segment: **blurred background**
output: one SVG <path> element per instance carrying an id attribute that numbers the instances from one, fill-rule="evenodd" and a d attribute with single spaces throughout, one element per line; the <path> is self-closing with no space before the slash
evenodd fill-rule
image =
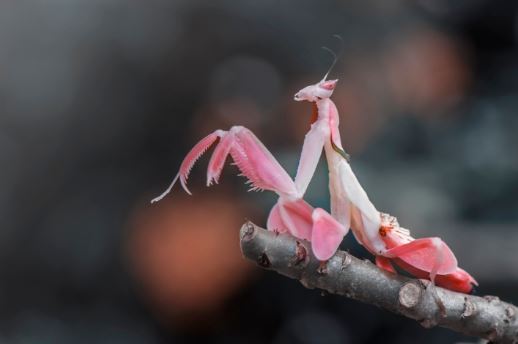
<path id="1" fill-rule="evenodd" d="M 480 281 L 479 294 L 495 294 L 508 301 L 518 303 L 518 115 L 518 2 L 509 0 L 283 1 L 89 0 L 5 1 L 0 2 L 0 323 L 0 343 L 216 343 L 415 343 L 447 343 L 475 341 L 444 329 L 423 330 L 417 323 L 376 308 L 304 288 L 296 281 L 260 270 L 240 256 L 238 230 L 247 218 L 263 226 L 276 197 L 269 193 L 249 193 L 235 167 L 226 167 L 219 185 L 204 188 L 206 157 L 192 170 L 190 198 L 177 186 L 167 198 L 154 206 L 148 203 L 168 186 L 187 151 L 209 132 L 239 124 L 251 128 L 293 176 L 305 133 L 309 129 L 310 105 L 292 101 L 295 91 L 321 79 L 333 59 L 321 46 L 341 50 L 332 34 L 343 36 L 343 55 L 330 77 L 341 79 L 333 96 L 341 115 L 342 138 L 358 177 L 378 209 L 397 215 L 400 223 L 418 236 L 440 235 L 453 249 L 461 265 Z M 321 165 L 306 197 L 314 206 L 329 207 L 326 170 Z M 370 256 L 348 236 L 342 246 L 360 257 Z"/>

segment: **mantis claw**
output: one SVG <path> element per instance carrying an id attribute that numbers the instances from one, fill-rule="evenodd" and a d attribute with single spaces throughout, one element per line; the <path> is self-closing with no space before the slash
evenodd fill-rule
<path id="1" fill-rule="evenodd" d="M 155 198 L 151 200 L 151 202 L 152 204 L 157 202 L 163 199 L 172 189 L 178 179 L 180 175 L 179 172 L 175 177 L 172 182 L 169 186 L 162 194 Z M 190 194 L 189 191 L 188 193 Z"/>

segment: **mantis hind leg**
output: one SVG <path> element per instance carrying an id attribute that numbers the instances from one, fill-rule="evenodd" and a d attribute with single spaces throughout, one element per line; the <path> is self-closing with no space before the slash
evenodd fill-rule
<path id="1" fill-rule="evenodd" d="M 456 258 L 453 253 L 445 243 L 440 238 L 435 237 L 431 238 L 426 238 L 416 239 L 405 244 L 394 247 L 381 254 L 388 258 L 395 258 L 399 259 L 411 267 L 428 273 L 431 280 L 434 280 L 437 274 L 444 275 L 455 272 L 458 267 Z"/>
<path id="2" fill-rule="evenodd" d="M 403 267 L 408 264 L 411 268 L 409 272 L 414 269 L 418 269 L 428 273 L 429 280 L 431 281 L 425 289 L 431 293 L 439 309 L 439 315 L 443 318 L 446 314 L 446 310 L 444 305 L 437 292 L 435 280 L 439 272 L 443 274 L 451 273 L 457 269 L 457 262 L 451 251 L 441 239 L 437 238 L 425 238 L 421 239 L 417 239 L 406 244 L 398 246 L 386 252 L 386 256 L 393 257 L 404 262 Z"/>

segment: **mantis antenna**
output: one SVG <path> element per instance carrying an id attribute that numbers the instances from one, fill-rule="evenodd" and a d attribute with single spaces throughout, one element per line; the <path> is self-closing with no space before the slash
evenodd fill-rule
<path id="1" fill-rule="evenodd" d="M 340 45 L 341 47 L 339 53 L 337 54 L 332 50 L 329 48 L 325 46 L 324 46 L 321 48 L 327 51 L 332 55 L 334 59 L 332 63 L 322 80 L 323 81 L 325 81 L 327 78 L 329 74 L 336 64 L 338 60 L 338 59 L 341 54 L 343 50 L 343 40 L 341 36 L 337 34 L 334 34 L 333 37 L 339 40 L 341 44 Z"/>

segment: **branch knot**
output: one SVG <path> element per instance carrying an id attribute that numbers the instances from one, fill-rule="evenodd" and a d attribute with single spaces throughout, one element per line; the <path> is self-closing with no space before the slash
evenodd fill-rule
<path id="1" fill-rule="evenodd" d="M 399 303 L 405 308 L 410 309 L 414 307 L 419 303 L 421 296 L 422 290 L 419 286 L 412 282 L 408 282 L 401 287 L 399 293 Z"/>

